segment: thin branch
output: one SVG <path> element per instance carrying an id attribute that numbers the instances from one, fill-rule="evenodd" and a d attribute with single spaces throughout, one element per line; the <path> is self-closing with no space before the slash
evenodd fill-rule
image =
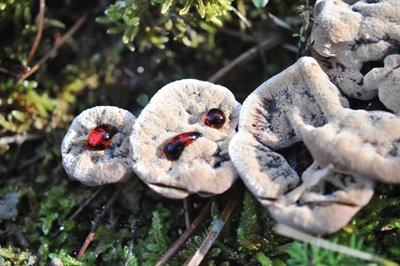
<path id="1" fill-rule="evenodd" d="M 0 138 L 0 146 L 4 145 L 13 144 L 17 144 L 17 147 L 15 152 L 12 158 L 8 164 L 7 170 L 4 175 L 6 177 L 10 175 L 10 174 L 15 168 L 17 164 L 21 149 L 23 143 L 27 141 L 37 140 L 41 138 L 41 136 L 40 135 L 32 134 L 25 134 L 23 135 L 17 135 L 6 137 Z M 32 158 L 34 160 L 39 159 L 41 158 L 43 154 L 40 154 Z M 7 179 L 4 178 L 0 179 L 0 183 L 1 183 Z"/>
<path id="2" fill-rule="evenodd" d="M 201 245 L 192 257 L 187 265 L 190 266 L 196 266 L 200 264 L 211 247 L 214 243 L 221 231 L 226 221 L 227 221 L 242 195 L 242 189 L 240 189 L 240 192 L 234 190 L 232 194 L 233 195 L 222 212 L 219 217 L 213 221 L 213 227 L 204 240 Z"/>
<path id="3" fill-rule="evenodd" d="M 76 218 L 93 200 L 97 197 L 102 190 L 103 190 L 104 186 L 101 186 L 84 201 L 75 212 L 68 217 L 67 220 L 72 220 Z M 59 228 L 52 236 L 52 237 L 56 237 L 62 230 Z"/>
<path id="4" fill-rule="evenodd" d="M 246 27 L 250 28 L 252 27 L 251 23 L 243 14 L 238 11 L 235 7 L 231 6 L 231 11 L 233 11 L 238 18 L 246 25 Z"/>
<path id="5" fill-rule="evenodd" d="M 256 57 L 261 51 L 265 51 L 273 48 L 279 45 L 284 39 L 283 35 L 279 34 L 274 34 L 267 39 L 261 42 L 260 44 L 253 47 L 240 55 L 232 61 L 227 65 L 222 68 L 207 80 L 213 83 L 221 79 L 235 68 L 240 65 L 245 63 Z"/>
<path id="6" fill-rule="evenodd" d="M 127 258 L 124 265 L 127 266 L 129 266 L 129 262 L 132 256 L 132 252 L 134 245 L 134 238 L 137 225 L 137 220 L 133 220 L 131 224 L 132 234 L 132 235 L 128 251 Z"/>
<path id="7" fill-rule="evenodd" d="M 25 80 L 36 72 L 40 67 L 43 64 L 50 58 L 56 55 L 56 54 L 58 50 L 67 40 L 71 38 L 76 31 L 80 28 L 86 19 L 86 15 L 82 15 L 75 23 L 60 39 L 60 40 L 56 41 L 54 45 L 46 55 L 37 62 L 35 66 L 34 66 L 21 77 L 18 81 L 18 83 L 19 83 Z"/>
<path id="8" fill-rule="evenodd" d="M 28 64 L 32 60 L 37 50 L 42 37 L 43 30 L 44 26 L 45 10 L 45 0 L 40 0 L 39 7 L 39 19 L 37 29 L 37 33 L 34 42 L 30 51 L 28 55 L 28 60 L 27 58 Z"/>
<path id="9" fill-rule="evenodd" d="M 165 265 L 170 260 L 173 255 L 177 253 L 179 249 L 187 240 L 198 228 L 210 215 L 211 205 L 212 200 L 209 200 L 205 207 L 204 207 L 200 213 L 190 226 L 172 245 L 168 250 L 164 256 L 157 262 L 156 266 L 160 266 Z"/>
<path id="10" fill-rule="evenodd" d="M 83 256 L 91 242 L 93 241 L 95 234 L 102 221 L 116 201 L 120 193 L 124 187 L 123 185 L 119 185 L 112 196 L 107 203 L 104 208 L 102 212 L 97 218 L 85 240 L 76 258 L 77 258 L 78 261 Z"/>
<path id="11" fill-rule="evenodd" d="M 107 229 L 112 235 L 115 231 L 115 228 L 119 220 L 120 216 L 118 215 L 115 217 L 113 210 L 114 209 L 111 209 L 108 217 L 109 225 L 107 228 Z M 104 250 L 106 248 L 107 242 L 105 239 L 101 239 L 94 250 L 93 255 L 95 258 L 99 257 L 99 256 Z"/>
<path id="12" fill-rule="evenodd" d="M 0 138 L 0 146 L 10 144 L 17 143 L 17 145 L 20 145 L 26 141 L 37 140 L 41 138 L 41 136 L 40 135 L 32 134 L 26 134 L 22 135 L 17 135 L 6 137 L 4 137 Z"/>

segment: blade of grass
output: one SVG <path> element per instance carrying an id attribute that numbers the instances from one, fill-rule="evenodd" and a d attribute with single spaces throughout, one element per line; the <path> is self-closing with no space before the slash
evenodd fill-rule
<path id="1" fill-rule="evenodd" d="M 274 230 L 279 234 L 297 240 L 307 243 L 336 252 L 364 260 L 376 262 L 386 266 L 400 266 L 397 263 L 383 258 L 369 253 L 354 249 L 328 241 L 327 240 L 312 236 L 286 225 L 282 224 L 277 224 Z"/>

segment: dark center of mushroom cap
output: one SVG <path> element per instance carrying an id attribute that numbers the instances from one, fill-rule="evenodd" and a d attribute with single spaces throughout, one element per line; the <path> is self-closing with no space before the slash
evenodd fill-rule
<path id="1" fill-rule="evenodd" d="M 208 112 L 204 117 L 204 123 L 208 126 L 212 128 L 216 128 L 217 129 L 221 128 L 224 124 L 226 120 L 226 116 L 225 116 L 224 112 L 217 108 L 213 108 L 208 111 Z"/>
<path id="2" fill-rule="evenodd" d="M 103 150 L 107 149 L 110 145 L 113 136 L 117 133 L 117 129 L 114 126 L 106 124 L 105 125 L 101 125 L 94 128 L 89 134 L 85 143 L 84 148 L 90 150 Z"/>
<path id="3" fill-rule="evenodd" d="M 166 156 L 168 160 L 173 161 L 178 160 L 184 149 L 186 147 L 189 145 L 198 138 L 202 136 L 201 133 L 192 131 L 194 132 L 189 132 L 183 133 L 171 138 L 168 142 L 164 147 L 162 151 L 162 153 Z"/>

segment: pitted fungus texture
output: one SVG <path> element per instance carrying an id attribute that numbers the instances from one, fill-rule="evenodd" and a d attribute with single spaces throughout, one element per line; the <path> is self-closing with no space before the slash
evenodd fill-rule
<path id="1" fill-rule="evenodd" d="M 228 144 L 235 132 L 239 117 L 240 105 L 235 99 L 233 94 L 227 88 L 207 82 L 191 79 L 186 79 L 173 82 L 163 87 L 154 95 L 149 103 L 143 110 L 135 123 L 131 137 L 131 141 L 133 153 L 133 167 L 138 176 L 151 188 L 164 196 L 171 198 L 183 198 L 190 194 L 195 193 L 205 196 L 222 193 L 230 187 L 238 176 L 228 155 Z M 205 124 L 204 116 L 215 107 L 225 114 L 225 122 L 217 128 Z M 175 155 L 168 158 L 165 153 L 171 150 Z M 177 146 L 165 146 L 175 142 Z"/>
<path id="2" fill-rule="evenodd" d="M 400 87 L 398 82 L 400 78 L 399 65 L 400 47 L 400 6 L 397 0 L 361 1 L 357 1 L 351 4 L 336 0 L 318 0 L 314 8 L 314 22 L 311 37 L 313 54 L 332 81 L 340 90 L 348 96 L 362 100 L 370 100 L 377 96 L 386 107 L 398 115 L 400 114 Z"/>
<path id="3" fill-rule="evenodd" d="M 62 163 L 68 175 L 72 178 L 79 181 L 85 185 L 94 186 L 124 181 L 133 174 L 131 163 L 129 138 L 135 118 L 131 113 L 121 108 L 110 106 L 97 106 L 84 111 L 73 120 L 63 140 L 61 147 Z M 112 136 L 109 146 L 104 149 L 96 150 L 87 147 L 87 143 L 88 137 L 94 129 L 103 125 L 110 125 L 117 130 Z"/>

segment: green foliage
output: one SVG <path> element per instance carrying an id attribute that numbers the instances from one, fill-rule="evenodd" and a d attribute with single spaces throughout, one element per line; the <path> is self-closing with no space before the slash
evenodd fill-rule
<path id="1" fill-rule="evenodd" d="M 257 259 L 259 263 L 263 266 L 272 266 L 273 264 L 273 262 L 264 254 L 260 252 L 258 252 L 257 255 Z"/>
<path id="2" fill-rule="evenodd" d="M 37 263 L 37 259 L 34 255 L 27 251 L 14 250 L 10 247 L 6 248 L 1 248 L 0 246 L 0 265 L 4 266 L 21 265 L 27 265 L 25 266 L 34 265 Z"/>
<path id="3" fill-rule="evenodd" d="M 288 265 L 329 265 L 333 266 L 340 265 L 366 265 L 365 261 L 362 261 L 356 258 L 348 256 L 322 248 L 312 245 L 295 241 L 289 245 L 287 252 L 291 258 L 287 261 Z M 353 249 L 362 250 L 363 248 L 363 239 L 357 239 L 354 234 L 349 236 L 349 247 Z M 332 240 L 333 243 L 338 243 L 338 238 Z M 368 265 L 376 265 L 378 264 L 370 263 Z M 367 251 L 371 252 L 373 250 L 370 249 Z"/>
<path id="4" fill-rule="evenodd" d="M 246 191 L 243 202 L 243 206 L 240 218 L 239 227 L 237 230 L 237 239 L 240 245 L 241 246 L 250 251 L 255 251 L 259 249 L 261 244 L 260 234 L 261 228 L 259 221 L 259 215 L 257 209 L 260 209 L 259 203 L 255 199 L 248 191 Z"/>
<path id="5" fill-rule="evenodd" d="M 138 243 L 141 247 L 141 251 L 138 255 L 142 261 L 144 265 L 154 265 L 161 257 L 168 248 L 171 241 L 168 237 L 168 233 L 171 227 L 172 223 L 172 219 L 171 218 L 172 214 L 171 210 L 168 209 L 159 204 L 156 208 L 152 213 L 152 219 L 151 224 L 147 237 L 143 240 Z"/>
<path id="6" fill-rule="evenodd" d="M 82 266 L 86 265 L 84 263 L 79 261 L 75 258 L 71 256 L 64 250 L 60 250 L 59 252 L 55 253 L 50 253 L 49 256 L 53 264 L 58 265 L 62 263 L 62 265 L 75 266 Z"/>
<path id="7" fill-rule="evenodd" d="M 298 38 L 302 46 L 306 40 L 311 19 L 308 4 L 302 1 L 288 2 L 257 0 L 252 1 L 214 0 L 144 0 L 103 1 L 94 9 L 92 3 L 62 0 L 55 3 L 46 1 L 45 27 L 38 51 L 31 63 L 26 60 L 37 32 L 38 1 L 6 0 L 0 2 L 0 134 L 7 137 L 16 134 L 35 133 L 39 138 L 22 144 L 16 142 L 0 146 L 0 199 L 11 193 L 18 194 L 19 203 L 12 205 L 13 217 L 1 220 L 0 233 L 0 265 L 47 265 L 61 262 L 66 265 L 153 265 L 185 229 L 181 202 L 157 198 L 145 197 L 136 214 L 116 203 L 96 232 L 94 239 L 79 262 L 75 256 L 112 193 L 114 186 L 109 186 L 74 219 L 68 218 L 95 190 L 68 179 L 61 165 L 60 144 L 70 122 L 82 110 L 94 105 L 116 105 L 137 113 L 144 107 L 157 89 L 171 80 L 185 77 L 206 78 L 262 39 L 275 29 L 271 27 L 273 14 L 289 29 L 299 26 Z M 246 192 L 242 202 L 237 207 L 205 259 L 203 265 L 285 265 L 289 255 L 281 250 L 290 247 L 293 262 L 346 263 L 360 263 L 346 257 L 297 243 L 287 244 L 291 240 L 275 235 L 272 230 L 273 223 L 265 210 L 250 193 Z M 400 237 L 400 203 L 396 187 L 390 187 L 380 193 L 346 228 L 335 235 L 339 243 L 348 243 L 351 235 L 355 235 L 383 256 L 400 260 L 400 249 L 394 244 Z M 255 59 L 251 64 L 241 66 L 239 71 L 220 81 L 234 89 L 235 96 L 244 97 L 258 84 L 248 84 L 248 80 L 259 84 L 264 76 L 259 73 L 260 66 Z M 25 72 L 48 53 L 50 49 L 82 13 L 89 14 L 83 26 L 26 81 L 16 82 Z M 213 225 L 210 217 L 171 260 L 170 265 L 182 265 L 196 251 Z M 268 67 L 277 71 L 293 60 L 294 56 L 279 50 L 277 54 L 268 55 Z M 217 217 L 224 208 L 228 198 L 216 195 L 211 217 Z M 121 34 L 123 43 L 116 37 L 108 35 L 92 20 L 104 5 L 108 6 L 104 16 L 96 18 L 98 22 L 106 26 L 110 34 Z M 233 13 L 234 8 L 253 25 L 250 31 Z M 294 11 L 300 7 L 302 19 L 291 25 L 286 16 L 297 17 Z M 125 46 L 138 47 L 138 53 L 130 53 Z M 297 41 L 290 38 L 284 43 Z M 167 49 L 145 49 L 152 47 Z M 268 10 L 262 9 L 268 3 Z"/>
<path id="8" fill-rule="evenodd" d="M 302 5 L 298 7 L 299 15 L 302 20 L 302 24 L 299 29 L 298 32 L 292 34 L 292 37 L 297 37 L 298 39 L 298 45 L 300 49 L 303 49 L 310 32 L 311 21 L 312 17 L 312 8 L 309 4 L 308 0 L 306 0 L 306 1 L 305 5 Z"/>
<path id="9" fill-rule="evenodd" d="M 75 206 L 83 199 L 88 196 L 87 192 L 83 191 L 79 196 L 75 197 L 68 197 L 69 193 L 66 186 L 64 182 L 51 188 L 48 192 L 44 193 L 45 199 L 42 203 L 40 207 L 39 213 L 41 222 L 41 229 L 44 235 L 48 234 L 52 228 L 53 222 L 60 218 L 60 223 L 65 220 L 66 216 L 71 210 Z M 62 215 L 64 217 L 59 217 Z"/>
<path id="10" fill-rule="evenodd" d="M 161 49 L 165 48 L 166 43 L 172 40 L 178 41 L 188 46 L 195 47 L 213 37 L 207 35 L 215 33 L 215 27 L 222 27 L 223 21 L 229 18 L 229 12 L 232 8 L 230 0 L 153 0 L 149 2 L 141 0 L 122 0 L 110 5 L 105 12 L 105 16 L 96 18 L 96 22 L 109 26 L 107 33 L 114 34 L 122 33 L 122 42 L 132 50 L 138 45 L 140 50 L 154 46 Z M 191 9 L 197 9 L 197 16 L 190 12 Z"/>
<path id="11" fill-rule="evenodd" d="M 263 8 L 268 4 L 269 0 L 252 0 L 253 3 L 255 7 L 260 8 L 258 9 Z"/>

